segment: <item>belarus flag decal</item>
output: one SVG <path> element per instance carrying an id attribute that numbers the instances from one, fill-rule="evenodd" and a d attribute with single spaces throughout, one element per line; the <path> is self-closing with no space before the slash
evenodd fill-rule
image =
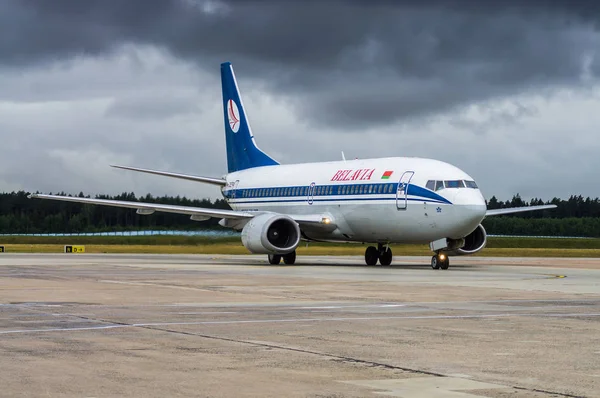
<path id="1" fill-rule="evenodd" d="M 394 171 L 385 171 L 382 176 L 381 179 L 389 179 L 393 172 Z"/>

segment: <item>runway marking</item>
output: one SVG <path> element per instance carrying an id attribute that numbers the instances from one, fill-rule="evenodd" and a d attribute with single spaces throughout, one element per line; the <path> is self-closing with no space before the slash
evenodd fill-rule
<path id="1" fill-rule="evenodd" d="M 342 381 L 345 383 L 356 385 L 378 391 L 377 394 L 398 397 L 417 397 L 444 398 L 448 397 L 457 398 L 484 397 L 475 392 L 471 393 L 469 391 L 509 389 L 511 386 L 487 383 L 468 379 L 449 377 L 440 377 L 428 376 L 426 377 L 415 377 L 399 379 L 371 380 L 358 380 Z"/>
<path id="2" fill-rule="evenodd" d="M 385 308 L 400 307 L 404 307 L 408 304 L 376 304 L 374 305 L 346 305 L 332 306 L 316 306 L 298 307 L 294 307 L 290 309 L 334 309 L 357 308 Z"/>
<path id="3" fill-rule="evenodd" d="M 123 281 L 105 280 L 101 280 L 98 282 L 105 283 L 122 284 L 126 285 L 141 286 L 148 286 L 166 288 L 185 290 L 200 291 L 213 292 L 212 290 L 195 287 L 182 286 L 174 285 L 167 285 L 155 283 L 145 282 L 129 282 Z"/>
<path id="4" fill-rule="evenodd" d="M 452 305 L 453 304 L 506 304 L 517 303 L 521 304 L 530 303 L 558 303 L 554 305 L 530 307 L 526 309 L 537 308 L 546 308 L 557 307 L 562 308 L 600 305 L 600 299 L 508 299 L 504 300 L 473 300 L 467 301 L 463 300 L 451 301 L 428 301 L 404 302 L 401 304 L 379 303 L 370 305 L 375 306 L 379 306 L 383 308 L 397 306 L 420 306 L 436 304 Z M 80 304 L 88 308 L 142 308 L 147 307 L 151 308 L 160 307 L 191 307 L 214 308 L 232 307 L 241 308 L 283 308 L 287 309 L 310 308 L 305 306 L 299 308 L 297 304 L 280 304 L 269 302 L 253 304 L 233 302 L 234 303 L 212 302 L 203 302 L 201 303 L 193 302 L 191 303 L 153 304 L 110 305 L 103 304 L 85 303 Z M 31 308 L 44 306 L 34 303 L 0 303 L 0 307 Z M 567 306 L 559 304 L 571 302 L 582 303 L 587 303 L 589 304 Z M 327 304 L 323 306 L 343 306 L 343 304 Z"/>
<path id="5" fill-rule="evenodd" d="M 442 315 L 420 316 L 390 316 L 368 317 L 341 317 L 319 318 L 275 319 L 235 320 L 205 321 L 183 322 L 155 322 L 127 324 L 128 323 L 106 325 L 93 327 L 86 327 L 35 329 L 5 330 L 0 331 L 0 335 L 7 334 L 40 333 L 49 332 L 59 332 L 82 331 L 127 328 L 158 326 L 182 326 L 205 325 L 249 324 L 280 323 L 324 322 L 364 321 L 383 320 L 400 320 L 445 319 L 472 319 L 495 318 L 522 317 L 570 318 L 591 317 L 600 317 L 600 313 L 544 314 L 484 314 L 462 315 Z"/>
<path id="6" fill-rule="evenodd" d="M 219 312 L 180 312 L 176 314 L 179 315 L 199 315 L 218 314 L 235 314 L 239 312 L 225 311 L 221 311 Z"/>

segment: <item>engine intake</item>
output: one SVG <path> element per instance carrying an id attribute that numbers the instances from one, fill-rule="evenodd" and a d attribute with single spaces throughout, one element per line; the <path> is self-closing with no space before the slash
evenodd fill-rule
<path id="1" fill-rule="evenodd" d="M 291 218 L 284 215 L 267 213 L 256 216 L 249 221 L 243 228 L 241 237 L 243 245 L 251 252 L 257 254 L 285 254 L 293 252 L 297 247 L 300 241 L 301 233 L 298 224 Z"/>
<path id="2" fill-rule="evenodd" d="M 448 238 L 448 248 L 443 250 L 445 254 L 454 256 L 459 255 L 467 255 L 476 253 L 483 249 L 487 242 L 487 234 L 483 226 L 480 223 L 474 231 L 462 239 L 454 240 Z"/>

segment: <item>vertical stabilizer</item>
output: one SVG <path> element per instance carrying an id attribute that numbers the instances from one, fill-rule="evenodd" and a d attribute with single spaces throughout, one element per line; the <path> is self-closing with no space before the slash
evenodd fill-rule
<path id="1" fill-rule="evenodd" d="M 278 165 L 276 161 L 263 152 L 257 147 L 246 115 L 237 84 L 231 63 L 226 62 L 221 64 L 221 73 L 225 129 L 227 154 L 228 172 L 233 172 L 250 168 L 271 165 Z"/>

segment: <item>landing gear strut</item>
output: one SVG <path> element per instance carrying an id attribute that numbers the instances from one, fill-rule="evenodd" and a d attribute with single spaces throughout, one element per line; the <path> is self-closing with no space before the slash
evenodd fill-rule
<path id="1" fill-rule="evenodd" d="M 269 254 L 268 256 L 268 260 L 271 265 L 276 265 L 280 264 L 282 257 L 284 262 L 284 263 L 288 265 L 292 265 L 295 264 L 296 258 L 296 251 L 286 254 L 282 255 L 276 254 Z"/>
<path id="2" fill-rule="evenodd" d="M 441 268 L 443 270 L 447 270 L 449 267 L 449 258 L 446 254 L 442 253 L 437 253 L 439 254 L 434 255 L 431 260 L 431 267 L 436 270 Z"/>
<path id="3" fill-rule="evenodd" d="M 379 243 L 377 248 L 373 246 L 366 247 L 365 256 L 365 261 L 367 265 L 376 265 L 378 260 L 381 265 L 387 266 L 391 264 L 392 260 L 392 252 L 390 248 L 386 245 Z"/>

